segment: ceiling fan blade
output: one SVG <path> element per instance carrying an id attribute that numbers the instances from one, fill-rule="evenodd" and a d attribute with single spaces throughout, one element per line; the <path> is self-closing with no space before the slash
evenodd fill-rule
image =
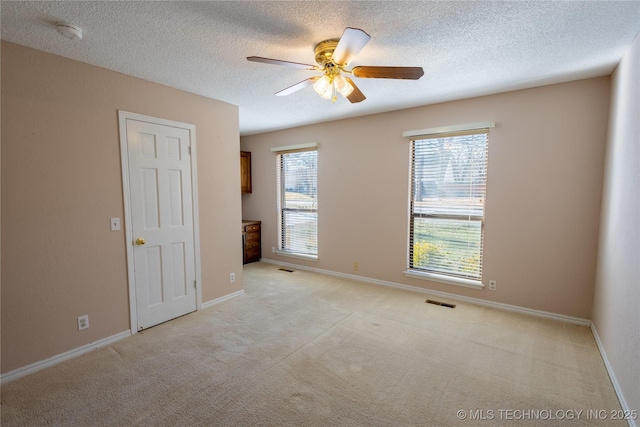
<path id="1" fill-rule="evenodd" d="M 346 27 L 332 55 L 332 59 L 335 64 L 342 66 L 348 65 L 352 60 L 362 49 L 368 42 L 371 37 L 362 30 L 354 28 Z"/>
<path id="2" fill-rule="evenodd" d="M 270 64 L 276 65 L 280 65 L 292 67 L 306 69 L 315 69 L 318 67 L 313 65 L 294 62 L 279 60 L 255 56 L 251 56 L 246 58 L 248 61 L 265 63 Z"/>
<path id="3" fill-rule="evenodd" d="M 315 76 L 310 78 L 309 78 L 293 85 L 282 90 L 276 93 L 275 95 L 280 96 L 286 96 L 291 94 L 315 83 L 321 76 Z"/>
<path id="4" fill-rule="evenodd" d="M 353 91 L 347 97 L 348 100 L 352 103 L 358 103 L 366 99 L 364 95 L 350 78 L 346 77 L 345 78 L 349 84 L 353 87 Z"/>
<path id="5" fill-rule="evenodd" d="M 353 68 L 352 72 L 354 76 L 364 78 L 378 78 L 401 79 L 405 79 L 416 80 L 423 76 L 424 74 L 422 67 L 395 67 L 373 66 L 358 66 Z"/>

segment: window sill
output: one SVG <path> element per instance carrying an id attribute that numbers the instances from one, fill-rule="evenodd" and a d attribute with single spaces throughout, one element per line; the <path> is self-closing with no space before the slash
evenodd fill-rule
<path id="1" fill-rule="evenodd" d="M 470 288 L 480 290 L 484 289 L 484 286 L 481 281 L 459 278 L 442 275 L 432 273 L 413 271 L 415 270 L 407 270 L 402 273 L 407 277 L 432 281 L 442 283 Z"/>
<path id="2" fill-rule="evenodd" d="M 314 261 L 318 261 L 318 256 L 316 255 L 301 254 L 297 253 L 289 252 L 280 250 L 276 250 L 275 253 L 278 255 L 288 257 L 296 258 L 306 260 Z"/>

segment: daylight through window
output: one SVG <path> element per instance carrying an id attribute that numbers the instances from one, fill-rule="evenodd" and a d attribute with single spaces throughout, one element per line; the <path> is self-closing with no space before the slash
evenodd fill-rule
<path id="1" fill-rule="evenodd" d="M 278 186 L 279 234 L 279 250 L 288 254 L 317 258 L 318 251 L 317 242 L 317 149 L 313 150 L 279 153 L 277 157 L 278 168 L 277 172 Z"/>
<path id="2" fill-rule="evenodd" d="M 413 140 L 411 144 L 411 186 L 408 261 L 410 271 L 433 273 L 473 280 L 482 280 L 482 258 L 487 166 L 488 131 L 484 129 L 473 131 Z"/>

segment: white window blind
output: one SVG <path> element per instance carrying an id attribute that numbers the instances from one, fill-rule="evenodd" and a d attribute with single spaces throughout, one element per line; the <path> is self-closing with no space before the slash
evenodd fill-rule
<path id="1" fill-rule="evenodd" d="M 488 129 L 483 129 L 421 137 L 411 141 L 411 169 L 410 222 L 408 256 L 409 271 L 425 272 L 474 280 L 482 280 L 482 258 L 487 166 Z"/>
<path id="2" fill-rule="evenodd" d="M 279 219 L 278 229 L 279 233 L 279 250 L 288 254 L 304 256 L 317 257 L 318 250 L 317 245 L 317 148 L 297 148 L 288 152 L 280 150 L 277 156 L 278 203 Z"/>

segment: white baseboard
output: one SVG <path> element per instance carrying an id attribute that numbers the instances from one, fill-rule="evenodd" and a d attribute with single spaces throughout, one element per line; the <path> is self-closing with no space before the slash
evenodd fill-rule
<path id="1" fill-rule="evenodd" d="M 628 405 L 621 389 L 618 382 L 615 374 L 607 358 L 605 350 L 593 323 L 592 323 L 590 327 L 600 353 L 614 388 L 623 411 L 630 411 L 631 409 Z M 638 427 L 636 420 L 628 419 L 627 420 L 629 427 Z"/>
<path id="2" fill-rule="evenodd" d="M 390 287 L 432 295 L 489 307 L 541 317 L 589 327 L 591 325 L 591 321 L 587 319 L 579 318 L 538 310 L 528 308 L 469 297 L 438 291 L 387 281 L 349 274 L 289 263 L 269 259 L 261 258 L 260 262 L 263 262 L 303 270 L 311 271 L 324 274 Z"/>
<path id="3" fill-rule="evenodd" d="M 131 336 L 131 330 L 127 330 L 120 333 L 65 352 L 44 360 L 33 363 L 6 373 L 0 376 L 0 385 L 28 375 L 60 363 L 66 360 L 76 357 L 94 350 L 108 345 L 120 340 Z"/>
<path id="4" fill-rule="evenodd" d="M 6 383 L 55 365 L 67 360 L 81 355 L 128 337 L 132 336 L 131 329 L 117 334 L 91 343 L 65 352 L 44 360 L 36 362 L 31 364 L 0 375 L 0 384 Z M 245 293 L 244 289 L 236 292 L 207 302 L 202 304 L 201 309 L 207 308 L 237 296 L 243 295 Z"/>
<path id="5" fill-rule="evenodd" d="M 239 291 L 235 292 L 216 299 L 208 301 L 202 304 L 200 308 L 205 309 L 225 301 L 245 294 L 245 293 L 244 289 Z"/>

